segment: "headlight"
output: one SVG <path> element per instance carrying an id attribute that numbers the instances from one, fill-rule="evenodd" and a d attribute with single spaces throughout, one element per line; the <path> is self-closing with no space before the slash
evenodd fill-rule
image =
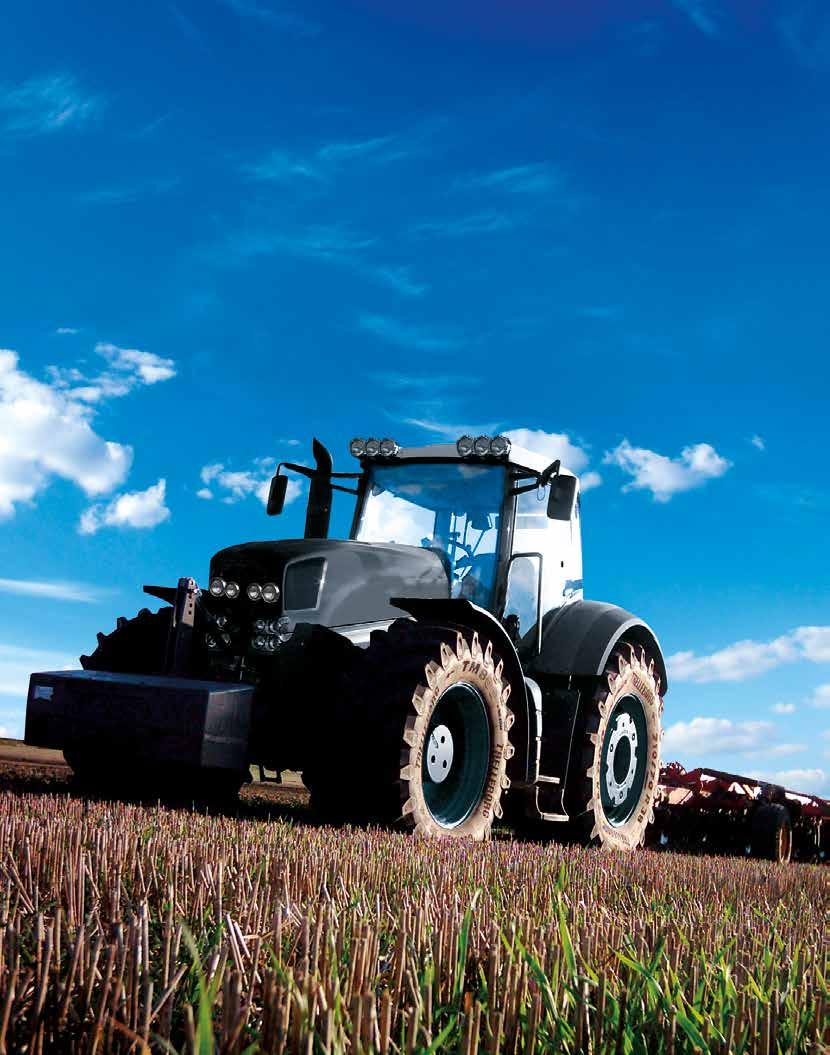
<path id="1" fill-rule="evenodd" d="M 490 452 L 493 456 L 501 458 L 505 457 L 509 454 L 511 447 L 511 441 L 505 436 L 500 435 L 493 438 L 489 447 Z"/>
<path id="2" fill-rule="evenodd" d="M 367 457 L 374 457 L 378 455 L 380 450 L 380 444 L 378 440 L 374 438 L 370 438 L 366 442 L 364 452 Z"/>
<path id="3" fill-rule="evenodd" d="M 469 457 L 473 453 L 474 445 L 474 441 L 471 436 L 465 435 L 458 440 L 456 445 L 459 456 L 463 458 Z"/>
<path id="4" fill-rule="evenodd" d="M 229 599 L 235 599 L 239 596 L 240 590 L 239 585 L 233 581 L 228 581 L 225 586 L 225 596 Z"/>
<path id="5" fill-rule="evenodd" d="M 256 601 L 260 599 L 262 593 L 261 586 L 257 583 L 252 583 L 247 586 L 246 594 L 249 600 L 252 601 Z"/>
<path id="6" fill-rule="evenodd" d="M 215 638 L 210 634 L 205 635 L 205 644 L 208 649 L 214 649 L 218 647 L 218 644 Z"/>
<path id="7" fill-rule="evenodd" d="M 265 602 L 270 604 L 274 603 L 278 600 L 280 592 L 278 586 L 273 583 L 267 583 L 262 586 L 261 594 L 262 598 Z"/>
<path id="8" fill-rule="evenodd" d="M 255 648 L 260 649 L 264 649 L 266 645 L 267 639 L 264 635 L 257 635 L 253 640 L 253 644 Z"/>
<path id="9" fill-rule="evenodd" d="M 400 448 L 396 441 L 390 438 L 385 438 L 380 442 L 379 449 L 381 456 L 386 457 L 393 457 L 399 452 Z"/>
<path id="10" fill-rule="evenodd" d="M 210 594 L 215 597 L 220 597 L 224 594 L 226 586 L 225 581 L 220 578 L 215 578 L 210 582 L 209 589 Z"/>
<path id="11" fill-rule="evenodd" d="M 355 438 L 350 441 L 349 450 L 354 457 L 359 458 L 363 456 L 365 452 L 366 444 L 364 440 L 360 438 Z"/>
<path id="12" fill-rule="evenodd" d="M 475 440 L 474 447 L 474 453 L 479 457 L 484 457 L 490 453 L 491 438 L 485 435 L 481 435 Z"/>
<path id="13" fill-rule="evenodd" d="M 286 615 L 276 621 L 276 635 L 281 643 L 286 643 L 291 637 L 293 633 L 293 628 L 290 620 Z"/>
<path id="14" fill-rule="evenodd" d="M 263 619 L 257 619 L 254 623 L 254 629 L 257 634 L 261 634 L 266 632 L 269 627 L 269 622 Z"/>

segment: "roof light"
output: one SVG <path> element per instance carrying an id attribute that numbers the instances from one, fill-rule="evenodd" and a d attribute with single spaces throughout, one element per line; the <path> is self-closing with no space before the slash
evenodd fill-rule
<path id="1" fill-rule="evenodd" d="M 238 597 L 240 592 L 239 584 L 233 581 L 228 581 L 225 586 L 225 596 L 229 599 L 234 599 Z"/>
<path id="2" fill-rule="evenodd" d="M 466 458 L 472 455 L 474 448 L 474 439 L 468 435 L 464 435 L 458 440 L 456 445 L 459 456 L 463 458 Z"/>
<path id="3" fill-rule="evenodd" d="M 249 584 L 246 591 L 248 599 L 253 602 L 259 600 L 262 592 L 260 584 L 254 582 Z"/>
<path id="4" fill-rule="evenodd" d="M 262 586 L 261 595 L 263 600 L 267 603 L 271 604 L 277 601 L 280 593 L 279 588 L 276 584 L 268 582 Z"/>
<path id="5" fill-rule="evenodd" d="M 210 582 L 209 589 L 210 594 L 215 597 L 221 597 L 225 591 L 225 583 L 223 579 L 219 578 L 215 578 Z"/>
<path id="6" fill-rule="evenodd" d="M 491 438 L 485 435 L 481 435 L 475 440 L 474 447 L 474 452 L 477 457 L 486 457 L 490 452 Z"/>
<path id="7" fill-rule="evenodd" d="M 368 457 L 376 457 L 380 452 L 380 444 L 378 440 L 374 438 L 370 438 L 366 441 L 365 448 L 365 455 Z"/>
<path id="8" fill-rule="evenodd" d="M 490 444 L 490 453 L 494 456 L 500 458 L 508 457 L 511 447 L 511 441 L 506 436 L 500 435 L 493 438 Z"/>
<path id="9" fill-rule="evenodd" d="M 356 437 L 351 440 L 349 446 L 349 451 L 354 457 L 359 458 L 364 455 L 366 445 L 363 439 Z"/>
<path id="10" fill-rule="evenodd" d="M 400 448 L 394 439 L 386 438 L 380 442 L 379 450 L 382 457 L 394 457 L 399 452 Z"/>

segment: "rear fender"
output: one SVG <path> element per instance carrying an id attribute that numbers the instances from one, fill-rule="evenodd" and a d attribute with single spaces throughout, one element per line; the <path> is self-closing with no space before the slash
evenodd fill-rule
<path id="1" fill-rule="evenodd" d="M 509 706 L 516 719 L 510 733 L 510 740 L 515 750 L 514 756 L 508 763 L 508 774 L 513 781 L 527 781 L 531 762 L 531 728 L 528 693 L 526 688 L 523 668 L 513 643 L 501 623 L 486 610 L 463 598 L 450 598 L 428 599 L 395 597 L 390 600 L 394 606 L 412 615 L 418 622 L 431 623 L 478 632 L 480 640 L 492 642 L 494 650 L 504 662 L 504 673 L 511 687 Z"/>
<path id="2" fill-rule="evenodd" d="M 666 666 L 657 637 L 647 624 L 631 613 L 617 606 L 598 601 L 576 601 L 549 613 L 543 621 L 541 653 L 531 664 L 531 674 L 583 677 L 596 677 L 602 673 L 615 647 L 621 642 L 643 647 L 655 661 L 655 668 L 660 680 L 661 693 L 665 693 L 668 687 Z"/>

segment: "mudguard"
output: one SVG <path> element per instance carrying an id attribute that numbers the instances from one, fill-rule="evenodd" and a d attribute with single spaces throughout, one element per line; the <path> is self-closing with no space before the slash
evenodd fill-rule
<path id="1" fill-rule="evenodd" d="M 525 782 L 528 778 L 528 767 L 531 762 L 529 704 L 523 669 L 514 645 L 501 623 L 486 610 L 463 598 L 447 598 L 431 599 L 394 597 L 390 603 L 411 615 L 420 622 L 430 622 L 445 626 L 468 629 L 479 634 L 479 638 L 492 641 L 493 647 L 504 663 L 504 672 L 511 686 L 511 694 L 508 706 L 516 718 L 510 733 L 510 741 L 516 752 L 508 764 L 508 773 L 512 780 Z"/>
<path id="2" fill-rule="evenodd" d="M 530 673 L 569 676 L 595 676 L 601 674 L 613 649 L 622 639 L 636 646 L 643 646 L 654 659 L 663 694 L 668 687 L 666 666 L 657 637 L 647 624 L 631 613 L 615 605 L 596 601 L 576 601 L 549 613 L 543 620 L 541 653 L 531 665 Z"/>

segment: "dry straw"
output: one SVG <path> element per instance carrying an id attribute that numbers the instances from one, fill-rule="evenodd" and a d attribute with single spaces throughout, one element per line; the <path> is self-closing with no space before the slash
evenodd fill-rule
<path id="1" fill-rule="evenodd" d="M 49 1052 L 327 1052 L 549 1052 L 612 1053 L 751 1052 L 830 1052 L 829 973 L 830 869 L 642 853 L 632 856 L 503 841 L 482 845 L 428 842 L 377 831 L 340 830 L 76 800 L 69 797 L 0 794 L 0 1055 Z"/>

